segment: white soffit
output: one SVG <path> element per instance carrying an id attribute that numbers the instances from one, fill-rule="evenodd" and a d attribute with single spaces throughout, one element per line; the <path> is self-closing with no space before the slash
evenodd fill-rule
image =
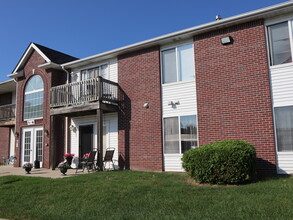
<path id="1" fill-rule="evenodd" d="M 16 91 L 16 82 L 13 80 L 6 80 L 8 81 L 0 82 L 0 94 L 2 94 Z"/>

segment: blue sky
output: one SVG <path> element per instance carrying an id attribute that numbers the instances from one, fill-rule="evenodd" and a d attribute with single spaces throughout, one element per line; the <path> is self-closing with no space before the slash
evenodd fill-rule
<path id="1" fill-rule="evenodd" d="M 220 14 L 224 18 L 269 6 L 285 2 L 281 0 L 253 0 L 239 1 L 231 0 L 211 1 L 207 0 L 203 1 L 195 0 L 0 0 L 0 81 L 9 80 L 6 75 L 11 73 L 30 42 L 34 42 L 48 47 L 77 57 L 82 58 L 166 34 L 209 22 L 215 21 L 215 15 Z"/>

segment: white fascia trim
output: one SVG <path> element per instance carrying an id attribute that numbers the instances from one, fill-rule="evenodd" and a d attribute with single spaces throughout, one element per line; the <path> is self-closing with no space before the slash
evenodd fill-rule
<path id="1" fill-rule="evenodd" d="M 15 72 L 12 74 L 7 75 L 7 77 L 14 78 L 14 79 L 20 77 L 24 76 L 24 71 L 19 71 L 21 72 Z"/>
<path id="2" fill-rule="evenodd" d="M 253 11 L 224 19 L 197 26 L 179 31 L 168 34 L 158 37 L 147 40 L 116 49 L 88 57 L 74 61 L 73 61 L 60 65 L 65 67 L 69 67 L 75 64 L 78 65 L 78 64 L 82 65 L 83 62 L 89 61 L 93 59 L 98 59 L 107 56 L 116 56 L 122 53 L 124 53 L 132 50 L 157 44 L 165 40 L 176 38 L 180 37 L 180 35 L 189 35 L 193 34 L 206 32 L 220 27 L 225 26 L 231 25 L 238 22 L 242 22 L 250 20 L 263 18 L 268 17 L 271 13 L 272 15 L 276 12 L 291 6 L 293 6 L 293 1 L 289 1 L 284 3 L 283 3 Z M 290 10 L 293 11 L 293 8 Z"/>
<path id="3" fill-rule="evenodd" d="M 46 62 L 51 62 L 51 61 L 38 47 L 33 43 L 32 42 L 32 47 L 44 58 Z"/>
<path id="4" fill-rule="evenodd" d="M 18 69 L 23 63 L 26 59 L 27 55 L 31 52 L 32 48 L 38 52 L 45 60 L 46 62 L 50 62 L 50 60 L 37 46 L 33 43 L 30 44 L 30 45 L 23 56 L 22 57 L 18 64 L 15 68 L 13 73 L 7 76 L 10 77 L 15 78 L 17 74 Z"/>
<path id="5" fill-rule="evenodd" d="M 54 69 L 58 69 L 62 70 L 62 69 L 61 65 L 57 64 L 53 62 L 49 61 L 49 62 L 42 64 L 38 65 L 39 68 L 46 69 L 53 68 Z"/>
<path id="6" fill-rule="evenodd" d="M 11 79 L 4 81 L 0 82 L 0 86 L 1 85 L 13 82 L 15 80 L 12 79 Z"/>

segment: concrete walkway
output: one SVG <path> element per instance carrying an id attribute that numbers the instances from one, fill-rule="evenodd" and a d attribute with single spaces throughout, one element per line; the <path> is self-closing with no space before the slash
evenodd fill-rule
<path id="1" fill-rule="evenodd" d="M 76 171 L 75 169 L 68 169 L 67 173 L 66 174 L 68 175 L 63 175 L 60 171 L 60 170 L 56 168 L 56 170 L 46 169 L 47 168 L 35 169 L 33 168 L 30 173 L 31 174 L 26 174 L 25 170 L 23 168 L 19 167 L 14 167 L 11 165 L 6 165 L 4 166 L 0 166 L 0 176 L 15 175 L 25 176 L 38 177 L 56 178 L 60 178 L 69 177 L 85 174 L 87 174 L 88 173 L 86 169 L 83 173 L 82 170 L 78 170 L 77 174 Z"/>

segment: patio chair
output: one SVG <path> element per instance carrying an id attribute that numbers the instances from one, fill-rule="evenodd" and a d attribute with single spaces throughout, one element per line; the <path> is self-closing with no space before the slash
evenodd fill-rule
<path id="1" fill-rule="evenodd" d="M 95 170 L 96 170 L 96 167 L 94 161 L 95 161 L 96 151 L 91 151 L 89 154 L 89 156 L 87 160 L 81 162 L 80 164 L 82 165 L 82 169 L 83 169 L 82 171 L 83 173 L 86 167 L 88 171 L 88 173 L 90 169 Z M 78 169 L 78 167 L 76 170 L 76 174 Z"/>
<path id="2" fill-rule="evenodd" d="M 113 148 L 109 147 L 111 148 L 107 148 L 105 154 L 103 161 L 104 171 L 106 168 L 106 164 L 108 163 L 112 163 L 113 168 L 115 171 L 115 166 L 113 161 L 113 157 L 115 149 L 116 148 L 111 147 Z"/>

